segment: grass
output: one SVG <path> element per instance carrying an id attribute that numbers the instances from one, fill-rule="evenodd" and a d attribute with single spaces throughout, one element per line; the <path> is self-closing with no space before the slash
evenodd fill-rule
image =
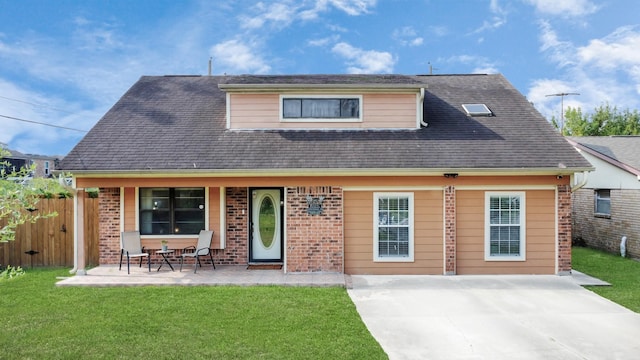
<path id="1" fill-rule="evenodd" d="M 580 247 L 574 247 L 572 250 L 572 260 L 573 268 L 577 270 L 605 281 L 611 284 L 611 286 L 587 286 L 586 288 L 635 312 L 640 312 L 640 262 L 635 260 L 604 252 L 592 249 Z"/>
<path id="2" fill-rule="evenodd" d="M 175 359 L 179 358 L 210 359 L 387 359 L 386 354 L 365 327 L 344 288 L 199 286 L 193 287 L 127 287 L 117 288 L 55 287 L 56 276 L 68 276 L 68 269 L 33 269 L 14 279 L 0 281 L 0 317 L 4 334 L 0 338 L 0 359 L 61 359 L 74 358 L 93 359 L 136 358 Z"/>

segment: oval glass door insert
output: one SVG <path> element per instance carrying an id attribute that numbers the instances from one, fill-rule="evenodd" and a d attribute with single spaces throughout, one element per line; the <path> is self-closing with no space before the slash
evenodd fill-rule
<path id="1" fill-rule="evenodd" d="M 260 206 L 259 216 L 258 223 L 259 229 L 260 239 L 262 243 L 265 248 L 270 248 L 274 241 L 276 232 L 276 216 L 275 205 L 273 199 L 269 196 L 265 196 L 262 200 Z"/>

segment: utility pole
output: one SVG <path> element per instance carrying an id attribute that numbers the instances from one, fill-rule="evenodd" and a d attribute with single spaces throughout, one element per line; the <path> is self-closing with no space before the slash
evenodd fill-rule
<path id="1" fill-rule="evenodd" d="M 564 111 L 563 100 L 565 96 L 572 95 L 581 95 L 578 93 L 572 93 L 562 92 L 564 93 L 559 93 L 546 95 L 547 97 L 552 96 L 557 96 L 561 97 L 561 112 L 560 127 L 560 131 L 561 135 L 563 135 L 564 121 Z"/>

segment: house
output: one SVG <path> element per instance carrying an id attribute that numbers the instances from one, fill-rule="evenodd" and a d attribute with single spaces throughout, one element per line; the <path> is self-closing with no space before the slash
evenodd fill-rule
<path id="1" fill-rule="evenodd" d="M 2 162 L 5 162 L 9 165 L 4 164 L 0 164 L 0 168 L 7 168 L 8 172 L 31 166 L 33 164 L 36 164 L 35 171 L 30 175 L 33 177 L 52 177 L 52 172 L 56 169 L 56 165 L 59 161 L 58 157 L 33 154 L 26 154 L 10 149 L 4 144 L 0 144 L 0 148 L 5 149 L 9 154 L 2 158 Z"/>
<path id="2" fill-rule="evenodd" d="M 159 249 L 162 238 L 175 250 L 194 243 L 199 229 L 214 229 L 215 261 L 224 264 L 277 263 L 287 272 L 335 272 L 351 274 L 565 274 L 571 270 L 571 179 L 574 173 L 591 169 L 591 165 L 560 136 L 534 108 L 502 75 L 301 75 L 277 76 L 240 75 L 236 76 L 145 76 L 138 80 L 64 159 L 60 168 L 73 173 L 76 189 L 100 188 L 100 264 L 118 264 L 120 231 L 140 230 L 146 248 Z M 81 226 L 84 214 L 79 201 L 77 214 L 78 268 L 83 270 Z"/>
<path id="3" fill-rule="evenodd" d="M 595 171 L 589 174 L 584 186 L 573 194 L 573 237 L 576 242 L 583 242 L 589 246 L 620 254 L 622 237 L 626 237 L 625 248 L 626 256 L 640 258 L 640 136 L 604 136 L 602 137 L 571 137 L 567 140 L 588 160 L 595 166 Z"/>

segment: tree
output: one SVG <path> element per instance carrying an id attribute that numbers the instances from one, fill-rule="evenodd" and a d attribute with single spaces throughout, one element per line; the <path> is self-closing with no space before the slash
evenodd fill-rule
<path id="1" fill-rule="evenodd" d="M 70 196 L 70 192 L 63 186 L 53 179 L 36 179 L 30 182 L 29 175 L 35 171 L 35 165 L 17 170 L 12 168 L 7 161 L 0 161 L 0 218 L 3 224 L 0 230 L 0 242 L 6 242 L 15 240 L 15 231 L 18 226 L 25 223 L 35 223 L 38 219 L 48 217 L 57 216 L 57 212 L 45 213 L 35 211 L 36 205 L 41 198 L 46 197 L 52 197 L 55 193 L 59 196 Z M 0 146 L 0 159 L 5 158 L 10 153 Z"/>
<path id="2" fill-rule="evenodd" d="M 592 114 L 583 114 L 580 108 L 567 107 L 564 116 L 564 125 L 562 129 L 562 135 L 569 136 L 598 136 L 621 135 L 640 135 L 640 113 L 636 110 L 625 109 L 624 111 L 619 111 L 617 107 L 612 107 L 607 103 L 596 108 Z M 552 118 L 551 122 L 556 129 L 560 129 L 556 118 Z"/>

